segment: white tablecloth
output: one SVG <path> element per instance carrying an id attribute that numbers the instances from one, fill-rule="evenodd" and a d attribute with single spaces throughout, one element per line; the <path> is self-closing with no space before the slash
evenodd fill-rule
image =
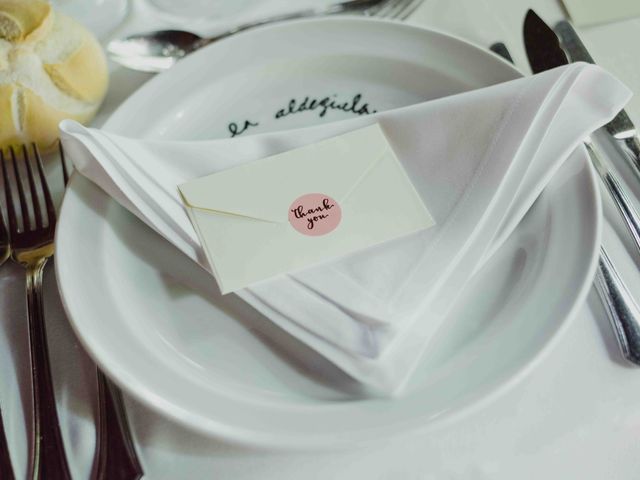
<path id="1" fill-rule="evenodd" d="M 370 447 L 339 452 L 291 453 L 271 453 L 232 446 L 193 433 L 161 417 L 127 397 L 126 404 L 137 447 L 148 479 L 352 479 L 465 479 L 520 480 L 546 478 L 615 479 L 636 479 L 640 470 L 640 370 L 623 364 L 601 304 L 592 290 L 586 304 L 553 349 L 525 379 L 499 397 L 457 421 L 446 423 L 431 431 L 381 439 Z M 47 327 L 63 433 L 75 478 L 88 478 L 95 444 L 94 420 L 96 407 L 94 366 L 78 343 L 61 309 L 52 268 L 48 268 L 45 277 Z M 26 468 L 27 435 L 23 404 L 30 405 L 27 340 L 22 269 L 6 264 L 0 272 L 0 326 L 8 334 L 0 337 L 0 400 L 17 476 L 24 479 Z M 520 34 L 525 11 L 532 5 L 548 23 L 561 19 L 564 13 L 557 0 L 427 0 L 410 21 L 460 35 L 485 47 L 500 39 L 508 45 L 518 66 L 528 70 Z M 580 33 L 596 60 L 626 83 L 633 91 L 640 93 L 640 19 L 584 29 Z M 137 87 L 151 77 L 114 68 L 110 93 L 97 121 L 98 125 Z M 630 287 L 640 293 L 639 267 L 610 228 L 605 231 L 606 244 Z M 164 23 L 148 12 L 141 0 L 134 0 L 134 8 L 128 20 L 115 34 L 152 29 Z M 640 95 L 632 100 L 627 111 L 640 126 Z M 640 199 L 640 188 L 630 181 L 629 187 Z M 623 165 L 617 165 L 625 178 L 633 179 Z"/>

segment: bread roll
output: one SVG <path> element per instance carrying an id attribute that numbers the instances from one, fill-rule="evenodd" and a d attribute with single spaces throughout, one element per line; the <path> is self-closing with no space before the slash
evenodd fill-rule
<path id="1" fill-rule="evenodd" d="M 0 0 L 0 148 L 34 141 L 43 151 L 49 150 L 55 146 L 58 135 L 58 123 L 66 117 L 85 123 L 93 118 L 105 95 L 108 84 L 108 71 L 104 53 L 94 36 L 74 20 L 54 10 L 45 0 Z"/>

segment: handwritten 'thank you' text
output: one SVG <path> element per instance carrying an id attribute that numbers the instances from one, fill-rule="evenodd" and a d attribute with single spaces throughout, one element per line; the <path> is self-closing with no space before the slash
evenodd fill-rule
<path id="1" fill-rule="evenodd" d="M 291 210 L 295 217 L 299 219 L 306 219 L 307 223 L 307 229 L 311 231 L 318 222 L 329 217 L 328 211 L 336 206 L 334 203 L 330 203 L 329 199 L 325 198 L 319 207 L 305 209 L 303 205 L 299 205 L 294 209 Z"/>

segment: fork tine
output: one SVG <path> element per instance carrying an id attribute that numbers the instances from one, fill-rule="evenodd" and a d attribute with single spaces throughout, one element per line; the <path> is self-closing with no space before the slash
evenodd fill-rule
<path id="1" fill-rule="evenodd" d="M 32 148 L 35 155 L 36 163 L 39 174 L 47 212 L 48 225 L 49 229 L 55 227 L 56 221 L 56 213 L 55 209 L 44 172 L 42 161 L 39 151 L 36 144 L 32 142 Z"/>
<path id="2" fill-rule="evenodd" d="M 379 16 L 380 12 L 384 10 L 390 1 L 394 1 L 392 0 L 384 0 L 379 3 L 365 10 L 363 13 L 366 16 Z"/>
<path id="3" fill-rule="evenodd" d="M 395 17 L 400 20 L 404 20 L 410 16 L 423 2 L 425 0 L 410 0 L 405 6 Z"/>
<path id="4" fill-rule="evenodd" d="M 0 162 L 2 165 L 2 170 L 5 193 L 7 209 L 8 222 L 11 236 L 14 236 L 17 232 L 17 213 L 14 205 L 11 184 L 5 159 L 4 151 L 0 148 Z"/>
<path id="5" fill-rule="evenodd" d="M 35 225 L 36 229 L 39 229 L 43 227 L 43 224 L 41 211 L 39 198 L 34 179 L 33 174 L 33 170 L 31 166 L 31 162 L 27 148 L 24 143 L 22 146 L 24 162 L 26 165 L 28 179 L 28 183 L 30 188 L 31 196 L 31 202 L 33 206 L 34 213 Z"/>
<path id="6" fill-rule="evenodd" d="M 402 12 L 406 7 L 409 2 L 410 4 L 410 0 L 401 0 L 396 3 L 395 8 L 393 8 L 391 12 L 388 13 L 387 18 L 393 19 L 397 19 Z"/>
<path id="7" fill-rule="evenodd" d="M 62 166 L 63 180 L 64 184 L 65 188 L 68 183 L 69 177 L 63 146 L 61 141 L 58 142 L 58 147 Z"/>
<path id="8" fill-rule="evenodd" d="M 391 12 L 399 2 L 404 0 L 387 0 L 380 8 L 376 10 L 373 14 L 378 17 L 384 18 L 388 17 L 390 12 Z"/>
<path id="9" fill-rule="evenodd" d="M 386 4 L 377 14 L 377 16 L 384 18 L 388 18 L 397 6 L 400 3 L 405 0 L 388 0 Z"/>
<path id="10" fill-rule="evenodd" d="M 29 217 L 29 213 L 23 186 L 23 183 L 21 175 L 14 148 L 10 145 L 10 151 L 12 163 L 14 174 L 15 182 L 17 186 L 20 207 L 22 215 L 22 219 L 23 231 L 30 231 L 31 227 L 31 223 Z"/>
<path id="11" fill-rule="evenodd" d="M 4 238 L 5 240 L 8 238 L 8 234 L 7 227 L 4 221 L 4 215 L 0 208 L 0 243 Z M 0 162 L 2 162 L 2 174 L 4 179 L 6 175 L 6 168 L 4 164 L 4 157 L 2 152 L 0 149 Z M 5 195 L 7 194 L 6 187 L 5 189 Z M 9 206 L 7 202 L 7 210 Z"/>

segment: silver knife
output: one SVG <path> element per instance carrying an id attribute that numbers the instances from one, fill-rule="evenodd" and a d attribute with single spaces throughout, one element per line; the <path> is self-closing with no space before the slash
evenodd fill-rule
<path id="1" fill-rule="evenodd" d="M 558 36 L 533 10 L 529 10 L 525 18 L 523 31 L 526 53 L 533 72 L 537 73 L 570 63 L 567 57 L 560 45 Z M 596 147 L 588 136 L 584 142 L 595 169 L 606 187 L 623 220 L 629 232 L 638 254 L 640 254 L 640 216 L 631 202 L 615 173 L 608 168 L 601 158 Z"/>
<path id="2" fill-rule="evenodd" d="M 623 109 L 612 121 L 605 125 L 606 130 L 617 146 L 621 149 L 635 174 L 640 177 L 640 137 L 636 128 L 626 112 Z M 555 27 L 555 31 L 559 37 L 564 48 L 572 62 L 580 61 L 595 64 L 595 62 L 580 39 L 577 33 L 570 23 L 566 21 L 559 21 Z"/>

